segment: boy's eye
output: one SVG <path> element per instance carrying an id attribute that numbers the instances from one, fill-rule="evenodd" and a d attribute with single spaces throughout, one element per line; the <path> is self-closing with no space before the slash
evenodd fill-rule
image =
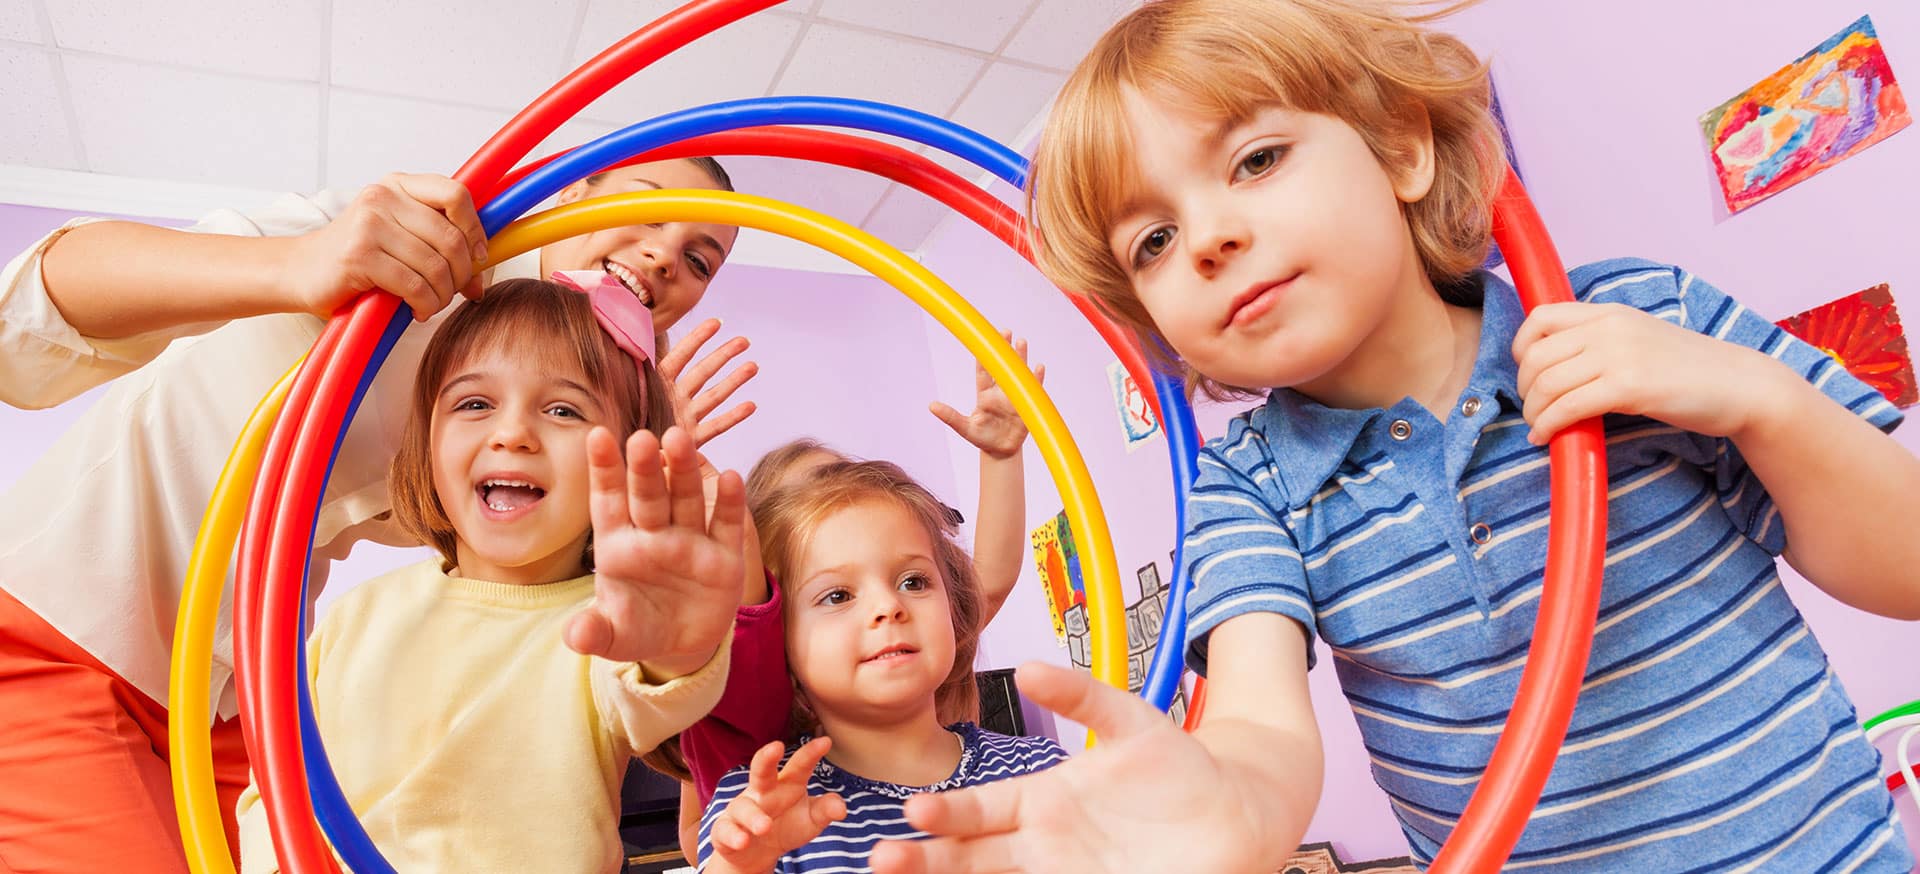
<path id="1" fill-rule="evenodd" d="M 1171 244 L 1174 234 L 1172 227 L 1161 227 L 1152 231 L 1142 238 L 1134 259 L 1136 266 L 1159 256 Z"/>
<path id="2" fill-rule="evenodd" d="M 1235 176 L 1237 180 L 1256 177 L 1272 169 L 1280 158 L 1283 147 L 1275 146 L 1260 149 L 1246 155 L 1236 168 Z"/>

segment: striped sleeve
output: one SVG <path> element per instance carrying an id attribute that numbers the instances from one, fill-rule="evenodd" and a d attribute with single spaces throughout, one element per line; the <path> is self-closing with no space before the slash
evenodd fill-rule
<path id="1" fill-rule="evenodd" d="M 748 784 L 748 768 L 740 767 L 727 772 L 720 780 L 711 799 L 703 812 L 698 833 L 696 854 L 700 870 L 704 870 L 712 853 L 711 830 L 715 821 L 735 797 L 744 792 Z"/>
<path id="2" fill-rule="evenodd" d="M 1892 431 L 1903 419 L 1903 414 L 1877 390 L 1854 376 L 1833 356 L 1797 338 L 1708 283 L 1679 268 L 1647 262 L 1626 262 L 1627 266 L 1588 282 L 1583 297 L 1596 302 L 1622 302 L 1707 336 L 1755 350 L 1779 360 L 1835 402 L 1884 431 Z M 1786 548 L 1786 532 L 1768 492 L 1754 475 L 1732 440 L 1695 435 L 1690 459 L 1713 472 L 1721 504 L 1746 537 L 1777 556 Z"/>
<path id="3" fill-rule="evenodd" d="M 1227 436 L 1211 443 L 1199 453 L 1198 475 L 1187 502 L 1183 555 L 1192 588 L 1188 600 L 1186 656 L 1190 668 L 1204 676 L 1207 672 L 1208 635 L 1220 624 L 1239 615 L 1256 612 L 1281 614 L 1302 623 L 1310 644 L 1316 628 L 1302 560 L 1291 531 L 1284 524 L 1285 508 L 1276 508 L 1249 477 L 1228 461 L 1230 445 L 1247 437 L 1245 423 L 1236 420 Z M 1314 661 L 1309 645 L 1309 667 Z"/>

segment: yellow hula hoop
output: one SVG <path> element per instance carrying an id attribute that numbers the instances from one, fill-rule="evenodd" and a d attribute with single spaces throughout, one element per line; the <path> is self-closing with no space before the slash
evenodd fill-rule
<path id="1" fill-rule="evenodd" d="M 1124 608 L 1109 529 L 1090 475 L 1066 425 L 1042 387 L 1009 344 L 969 302 L 930 271 L 880 239 L 831 216 L 775 200 L 733 192 L 702 190 L 657 190 L 586 199 L 523 218 L 502 229 L 489 244 L 489 256 L 497 263 L 567 237 L 625 225 L 671 221 L 716 223 L 771 232 L 832 252 L 900 290 L 942 325 L 976 357 L 1008 395 L 1033 436 L 1055 482 L 1080 551 L 1091 631 L 1091 668 L 1096 679 L 1123 690 L 1127 688 Z"/>
<path id="2" fill-rule="evenodd" d="M 189 868 L 195 874 L 234 874 L 214 778 L 208 717 L 212 710 L 210 676 L 217 617 L 234 548 L 267 439 L 287 397 L 304 353 L 268 392 L 250 414 L 218 478 L 191 555 L 176 622 L 169 678 L 168 719 L 169 757 L 179 825 Z"/>

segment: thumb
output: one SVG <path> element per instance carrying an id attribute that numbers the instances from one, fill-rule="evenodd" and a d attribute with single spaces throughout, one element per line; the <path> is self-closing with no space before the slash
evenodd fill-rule
<path id="1" fill-rule="evenodd" d="M 964 438 L 967 434 L 968 417 L 962 414 L 956 409 L 942 402 L 936 401 L 929 404 L 930 412 L 958 434 Z"/>
<path id="2" fill-rule="evenodd" d="M 563 630 L 563 639 L 568 647 L 581 654 L 591 656 L 603 655 L 612 646 L 614 634 L 611 622 L 592 605 L 568 619 Z"/>
<path id="3" fill-rule="evenodd" d="M 1144 734 L 1168 724 L 1165 716 L 1138 697 L 1095 680 L 1090 673 L 1067 669 L 1040 662 L 1027 662 L 1016 670 L 1016 683 L 1019 689 L 1038 705 L 1085 726 L 1096 735 L 1107 741 L 1117 741 Z"/>
<path id="4" fill-rule="evenodd" d="M 808 800 L 810 819 L 817 834 L 831 824 L 844 818 L 847 812 L 844 800 L 836 793 L 830 793 L 825 795 L 812 797 Z"/>

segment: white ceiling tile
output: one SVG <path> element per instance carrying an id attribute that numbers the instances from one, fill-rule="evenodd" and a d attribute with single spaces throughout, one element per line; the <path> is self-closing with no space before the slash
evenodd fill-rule
<path id="1" fill-rule="evenodd" d="M 950 110 L 986 62 L 962 52 L 939 48 L 926 43 L 816 23 L 805 32 L 798 50 L 775 89 L 782 95 L 824 95 L 882 101 L 940 115 Z"/>
<path id="2" fill-rule="evenodd" d="M 513 114 L 508 111 L 455 107 L 423 100 L 367 94 L 334 87 L 329 95 L 326 137 L 327 161 L 325 185 L 330 188 L 358 188 L 393 172 L 452 174 L 458 166 Z"/>
<path id="3" fill-rule="evenodd" d="M 53 67 L 53 55 L 29 46 L 0 46 L 0 104 L 7 107 L 7 122 L 0 126 L 0 163 L 21 164 L 45 168 L 78 169 L 79 164 Z"/>
<path id="4" fill-rule="evenodd" d="M 861 223 L 879 201 L 890 183 L 878 176 L 834 166 L 777 158 L 734 157 L 721 159 L 738 191 L 784 201 L 857 225 Z"/>
<path id="5" fill-rule="evenodd" d="M 512 118 L 512 111 L 459 107 L 423 100 L 333 89 L 328 112 L 326 186 L 336 188 L 355 188 L 372 182 L 393 171 L 450 175 L 488 139 Z M 609 125 L 574 121 L 563 126 L 525 157 L 535 158 L 578 145 L 613 130 Z"/>
<path id="6" fill-rule="evenodd" d="M 44 38 L 32 3 L 16 1 L 0 3 L 0 40 L 8 40 L 24 42 L 41 42 Z"/>
<path id="7" fill-rule="evenodd" d="M 998 62 L 990 67 L 952 115 L 950 120 L 1018 150 L 1021 144 L 1014 142 L 1034 119 L 1049 105 L 1065 78 L 1061 74 Z M 921 151 L 943 166 L 970 179 L 978 178 L 982 171 L 977 166 L 939 151 L 928 148 Z"/>
<path id="8" fill-rule="evenodd" d="M 318 81 L 322 62 L 322 0 L 196 0 L 192 2 L 99 2 L 95 0 L 44 0 L 56 42 L 61 48 L 259 76 Z"/>
<path id="9" fill-rule="evenodd" d="M 1065 80 L 1064 75 L 1007 64 L 992 65 L 951 116 L 953 121 L 1018 149 L 1020 144 L 1014 142 L 1035 118 L 1047 108 Z"/>
<path id="10" fill-rule="evenodd" d="M 90 170 L 105 173 L 278 190 L 310 191 L 317 183 L 320 96 L 318 84 L 267 81 L 177 70 L 102 58 L 67 56 L 63 62 Z"/>
<path id="11" fill-rule="evenodd" d="M 588 107 L 581 116 L 626 125 L 670 111 L 722 101 L 765 95 L 803 26 L 800 20 L 792 16 L 761 13 L 750 16 L 693 43 L 651 65 Z M 576 67 L 641 26 L 681 5 L 679 0 L 591 0 L 572 62 Z"/>
<path id="12" fill-rule="evenodd" d="M 997 51 L 1035 0 L 981 0 L 911 3 L 898 0 L 826 0 L 817 13 L 823 18 L 867 26 L 986 52 Z"/>
<path id="13" fill-rule="evenodd" d="M 383 0 L 335 0 L 332 24 L 331 83 L 366 90 L 518 110 L 550 87 L 567 71 L 567 44 L 583 0 L 412 0 L 400 4 Z"/>
<path id="14" fill-rule="evenodd" d="M 942 220 L 955 212 L 951 208 L 917 191 L 896 184 L 891 186 L 868 222 L 865 229 L 903 251 L 911 252 L 919 249 Z"/>
<path id="15" fill-rule="evenodd" d="M 1127 11 L 1139 5 L 1139 0 L 1044 0 L 1035 12 L 1021 28 L 1002 54 L 1008 58 L 1068 70 L 1083 57 L 1102 33 Z"/>

